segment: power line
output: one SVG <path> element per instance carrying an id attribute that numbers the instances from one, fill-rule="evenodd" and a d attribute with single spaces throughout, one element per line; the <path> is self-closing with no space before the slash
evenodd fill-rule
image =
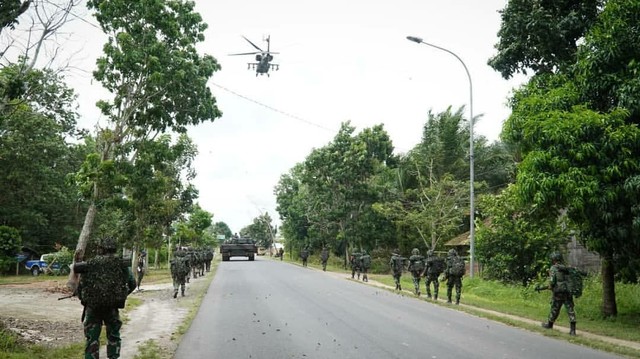
<path id="1" fill-rule="evenodd" d="M 266 108 L 270 110 L 281 114 L 299 121 L 322 129 L 333 133 L 335 130 L 328 128 L 316 123 L 307 120 L 300 117 L 278 109 L 238 93 L 228 88 L 218 84 L 210 82 L 215 86 L 232 94 L 246 100 Z"/>

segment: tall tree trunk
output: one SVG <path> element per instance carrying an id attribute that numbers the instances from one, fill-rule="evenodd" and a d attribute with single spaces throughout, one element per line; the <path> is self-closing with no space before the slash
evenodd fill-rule
<path id="1" fill-rule="evenodd" d="M 614 263 L 611 255 L 607 255 L 606 257 L 603 257 L 601 268 L 603 294 L 602 301 L 602 314 L 606 317 L 612 317 L 617 315 L 617 308 L 615 292 L 614 267 Z"/>
<path id="2" fill-rule="evenodd" d="M 90 236 L 97 211 L 97 207 L 93 201 L 87 211 L 82 229 L 79 237 L 69 275 L 66 285 L 73 293 L 77 288 L 79 277 L 74 271 L 74 264 L 83 260 L 88 240 Z"/>

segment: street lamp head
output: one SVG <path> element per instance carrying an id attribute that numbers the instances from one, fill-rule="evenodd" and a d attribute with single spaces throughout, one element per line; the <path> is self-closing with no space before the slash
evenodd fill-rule
<path id="1" fill-rule="evenodd" d="M 418 43 L 422 43 L 423 42 L 422 38 L 417 37 L 413 36 L 407 36 L 406 38 L 411 41 Z"/>

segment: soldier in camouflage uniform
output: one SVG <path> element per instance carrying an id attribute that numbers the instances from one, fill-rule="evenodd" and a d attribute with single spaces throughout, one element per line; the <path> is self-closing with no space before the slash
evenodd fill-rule
<path id="1" fill-rule="evenodd" d="M 444 269 L 443 259 L 436 256 L 433 250 L 430 250 L 427 252 L 426 265 L 424 273 L 425 277 L 426 293 L 428 298 L 431 298 L 431 283 L 433 283 L 433 296 L 434 300 L 438 300 L 439 285 L 440 283 L 438 278 Z"/>
<path id="2" fill-rule="evenodd" d="M 307 263 L 309 255 L 309 251 L 308 251 L 307 247 L 304 247 L 300 253 L 300 256 L 302 260 L 302 263 L 303 267 L 307 267 Z"/>
<path id="3" fill-rule="evenodd" d="M 327 262 L 329 257 L 329 253 L 326 247 L 323 247 L 323 248 L 320 255 L 321 263 L 323 271 L 326 271 Z"/>
<path id="4" fill-rule="evenodd" d="M 212 259 L 213 261 L 214 254 L 213 250 L 211 248 L 207 248 L 205 254 L 205 264 L 206 272 L 210 272 L 211 265 Z"/>
<path id="5" fill-rule="evenodd" d="M 108 237 L 101 240 L 98 247 L 99 254 L 95 257 L 86 262 L 75 263 L 74 271 L 80 274 L 80 279 L 77 291 L 78 296 L 84 307 L 82 318 L 86 342 L 84 359 L 95 359 L 99 357 L 100 337 L 103 323 L 106 327 L 107 347 L 107 355 L 109 359 L 119 358 L 121 345 L 120 331 L 122 324 L 119 315 L 119 308 L 124 308 L 126 298 L 136 287 L 136 281 L 130 268 L 124 263 L 122 259 L 115 256 L 116 248 L 116 243 L 114 239 Z"/>
<path id="6" fill-rule="evenodd" d="M 399 250 L 395 250 L 392 252 L 392 256 L 389 263 L 391 268 L 396 287 L 394 288 L 397 290 L 402 290 L 400 282 L 402 273 L 404 269 L 404 262 L 405 258 L 400 255 Z"/>
<path id="7" fill-rule="evenodd" d="M 361 272 L 360 265 L 360 261 L 361 253 L 357 252 L 353 252 L 350 257 L 350 264 L 352 271 L 352 280 L 355 276 L 357 272 L 357 276 L 359 280 L 360 278 L 360 270 Z"/>
<path id="8" fill-rule="evenodd" d="M 145 265 L 146 253 L 145 251 L 141 251 L 138 257 L 136 272 L 137 276 L 137 290 L 140 291 L 140 286 L 145 273 Z"/>
<path id="9" fill-rule="evenodd" d="M 420 297 L 420 280 L 424 271 L 424 258 L 416 247 L 412 250 L 412 254 L 409 258 L 409 270 L 412 274 L 412 278 L 416 295 Z"/>
<path id="10" fill-rule="evenodd" d="M 178 250 L 174 253 L 174 257 L 170 263 L 170 269 L 172 277 L 174 292 L 173 298 L 177 298 L 178 292 L 179 288 L 182 296 L 185 296 L 185 285 L 186 279 L 190 271 L 190 267 L 189 260 L 186 254 L 183 250 Z"/>
<path id="11" fill-rule="evenodd" d="M 549 280 L 548 285 L 543 287 L 537 286 L 536 289 L 538 291 L 546 289 L 550 289 L 553 293 L 551 303 L 551 307 L 547 322 L 542 322 L 542 327 L 549 329 L 553 328 L 554 323 L 559 315 L 562 305 L 566 308 L 570 323 L 570 335 L 576 336 L 576 316 L 574 306 L 573 296 L 567 287 L 568 275 L 564 270 L 562 254 L 558 252 L 554 252 L 551 256 L 552 265 L 549 271 Z"/>
<path id="12" fill-rule="evenodd" d="M 368 282 L 368 270 L 370 269 L 371 265 L 371 257 L 367 252 L 366 250 L 363 250 L 361 255 L 360 258 L 360 263 L 362 274 L 362 279 L 364 282 Z"/>
<path id="13" fill-rule="evenodd" d="M 447 303 L 452 303 L 452 293 L 454 286 L 456 293 L 456 304 L 459 304 L 461 296 L 462 284 L 462 275 L 455 273 L 454 270 L 455 263 L 460 259 L 456 250 L 454 249 L 450 249 L 446 261 L 445 277 L 447 281 Z"/>

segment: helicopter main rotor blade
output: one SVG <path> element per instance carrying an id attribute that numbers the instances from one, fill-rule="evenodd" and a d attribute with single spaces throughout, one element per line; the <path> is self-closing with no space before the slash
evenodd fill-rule
<path id="1" fill-rule="evenodd" d="M 252 42 L 247 38 L 245 36 L 241 36 L 255 48 L 261 52 L 265 52 L 264 51 Z"/>
<path id="2" fill-rule="evenodd" d="M 228 56 L 246 55 L 248 55 L 261 54 L 261 52 L 248 52 L 246 53 L 239 53 L 229 54 Z"/>

